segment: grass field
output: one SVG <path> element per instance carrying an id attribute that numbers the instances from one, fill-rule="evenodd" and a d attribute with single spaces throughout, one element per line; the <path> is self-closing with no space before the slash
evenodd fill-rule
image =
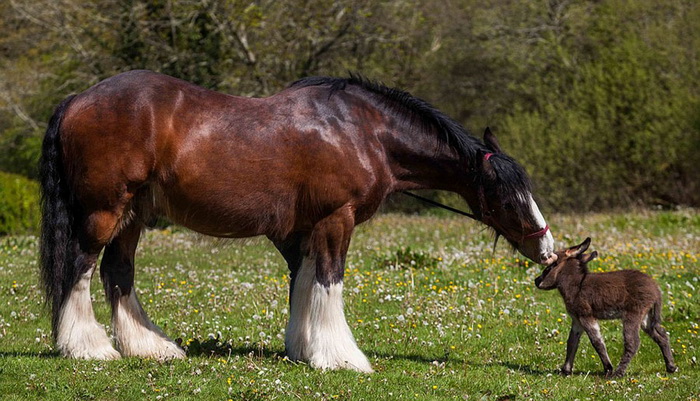
<path id="1" fill-rule="evenodd" d="M 700 293 L 700 216 L 696 210 L 684 211 L 549 217 L 557 245 L 573 245 L 590 235 L 601 257 L 590 264 L 591 270 L 640 269 L 657 279 L 664 295 L 664 325 L 669 332 L 679 372 L 666 375 L 659 348 L 644 334 L 641 347 L 624 378 L 611 380 L 601 376 L 602 365 L 587 339 L 582 340 L 572 377 L 560 377 L 557 372 L 565 356 L 565 343 L 570 323 L 558 293 L 535 290 L 533 281 L 541 269 L 518 257 L 502 241 L 493 253 L 491 234 L 466 218 L 381 216 L 356 229 L 345 275 L 346 316 L 361 349 L 366 353 L 377 372 L 369 375 L 346 371 L 321 372 L 284 358 L 284 330 L 288 313 L 288 276 L 283 260 L 266 240 L 217 241 L 176 229 L 147 232 L 142 239 L 137 258 L 137 289 L 148 315 L 172 338 L 180 338 L 189 358 L 165 363 L 130 358 L 109 362 L 75 361 L 58 357 L 52 347 L 49 321 L 38 284 L 36 237 L 0 237 L 0 399 L 88 399 L 111 400 L 170 399 L 238 400 L 243 399 L 352 399 L 356 400 L 403 399 L 520 400 L 528 399 L 577 400 L 700 400 Z M 618 362 L 623 348 L 619 321 L 601 323 L 612 362 Z M 99 321 L 109 325 L 109 312 L 96 274 L 92 292 Z"/>

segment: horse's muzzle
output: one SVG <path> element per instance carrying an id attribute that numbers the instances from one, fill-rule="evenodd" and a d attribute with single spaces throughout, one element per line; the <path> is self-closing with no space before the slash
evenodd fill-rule
<path id="1" fill-rule="evenodd" d="M 548 255 L 543 255 L 541 258 L 540 264 L 545 265 L 549 265 L 557 261 L 558 257 L 555 253 L 551 253 Z"/>

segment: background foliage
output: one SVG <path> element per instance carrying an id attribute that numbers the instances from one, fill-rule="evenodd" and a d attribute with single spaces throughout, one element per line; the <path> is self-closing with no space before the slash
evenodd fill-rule
<path id="1" fill-rule="evenodd" d="M 498 134 L 503 146 L 524 164 L 535 180 L 538 197 L 547 211 L 607 209 L 640 205 L 700 205 L 700 74 L 700 3 L 690 0 L 511 1 L 454 0 L 447 2 L 392 0 L 379 2 L 368 0 L 158 0 L 144 1 L 10 0 L 0 5 L 0 170 L 35 178 L 40 140 L 53 107 L 69 93 L 81 91 L 110 75 L 139 67 L 170 74 L 219 91 L 250 96 L 265 96 L 306 75 L 345 75 L 352 70 L 425 98 L 478 134 L 488 124 Z"/>
<path id="2" fill-rule="evenodd" d="M 4 173 L 0 171 L 0 236 L 8 234 L 29 233 L 36 232 L 39 221 L 39 209 L 38 186 L 36 182 L 15 174 Z"/>

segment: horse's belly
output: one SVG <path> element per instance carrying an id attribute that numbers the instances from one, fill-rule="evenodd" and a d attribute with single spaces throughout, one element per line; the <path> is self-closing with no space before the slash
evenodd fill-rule
<path id="1" fill-rule="evenodd" d="M 177 188 L 166 189 L 158 188 L 154 193 L 154 206 L 156 213 L 164 215 L 176 223 L 203 234 L 220 237 L 233 238 L 242 238 L 263 235 L 276 235 L 290 230 L 284 216 L 277 207 L 270 207 L 269 201 L 260 199 L 256 201 L 254 197 L 226 196 L 209 189 L 201 189 L 183 193 Z"/>

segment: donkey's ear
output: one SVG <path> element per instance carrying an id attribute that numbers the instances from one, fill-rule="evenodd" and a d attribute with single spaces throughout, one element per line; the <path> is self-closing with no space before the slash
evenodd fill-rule
<path id="1" fill-rule="evenodd" d="M 484 142 L 487 147 L 494 153 L 502 153 L 500 146 L 496 137 L 491 131 L 489 127 L 488 126 L 485 130 L 484 135 Z"/>
<path id="2" fill-rule="evenodd" d="M 597 251 L 593 251 L 593 252 L 586 254 L 581 255 L 579 258 L 580 261 L 584 264 L 588 263 L 589 262 L 598 256 L 598 255 Z"/>
<path id="3" fill-rule="evenodd" d="M 566 256 L 569 257 L 576 257 L 586 251 L 590 245 L 591 239 L 592 238 L 588 237 L 580 244 L 569 248 L 565 251 Z"/>

